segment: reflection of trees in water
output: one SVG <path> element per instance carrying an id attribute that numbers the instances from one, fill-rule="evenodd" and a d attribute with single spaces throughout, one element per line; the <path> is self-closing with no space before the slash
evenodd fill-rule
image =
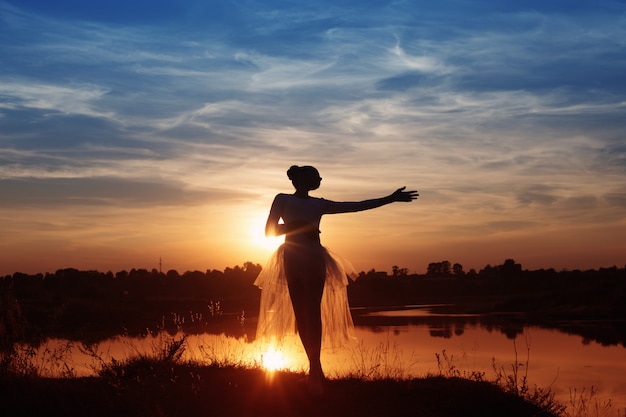
<path id="1" fill-rule="evenodd" d="M 403 316 L 366 315 L 362 311 L 354 315 L 354 321 L 356 325 L 365 327 L 374 332 L 385 332 L 390 326 L 395 329 L 413 325 L 427 326 L 432 337 L 450 338 L 463 335 L 467 327 L 479 327 L 491 332 L 498 332 L 503 334 L 509 339 L 513 340 L 524 333 L 524 328 L 534 326 L 561 331 L 568 334 L 581 336 L 583 345 L 596 342 L 604 346 L 619 345 L 626 347 L 626 327 L 624 321 L 620 320 L 608 321 L 558 321 L 532 322 L 526 321 L 523 315 L 479 315 L 465 316 L 461 315 Z"/>
<path id="2" fill-rule="evenodd" d="M 603 346 L 607 346 L 620 345 L 626 348 L 626 325 L 623 321 L 605 322 L 593 322 L 581 321 L 579 322 L 572 322 L 558 325 L 558 329 L 570 335 L 581 335 L 583 338 L 582 342 L 585 346 L 595 341 Z"/>
<path id="3" fill-rule="evenodd" d="M 452 333 L 450 328 L 448 327 L 443 327 L 445 328 L 434 329 L 430 328 L 429 334 L 433 337 L 439 337 L 448 339 L 452 337 Z"/>
<path id="4" fill-rule="evenodd" d="M 432 324 L 432 323 L 428 325 L 429 330 L 429 334 L 433 337 L 452 338 L 454 334 L 454 336 L 460 336 L 464 334 L 465 328 L 465 323 L 460 321 L 452 323 L 448 322 L 440 324 Z"/>
<path id="5" fill-rule="evenodd" d="M 509 339 L 515 339 L 518 335 L 522 334 L 525 326 L 518 318 L 513 319 L 502 316 L 488 315 L 473 315 L 469 316 L 459 315 L 406 316 L 385 316 L 384 313 L 381 315 L 369 315 L 365 314 L 355 315 L 354 321 L 356 325 L 365 327 L 374 332 L 381 332 L 390 327 L 399 328 L 414 325 L 418 325 L 427 326 L 432 337 L 450 338 L 463 335 L 467 327 L 480 327 L 490 332 L 496 331 L 502 333 Z"/>
<path id="6" fill-rule="evenodd" d="M 441 315 L 413 317 L 409 316 L 395 317 L 357 313 L 353 315 L 355 325 L 366 328 L 373 333 L 385 333 L 391 330 L 395 336 L 409 331 L 409 325 L 420 325 L 428 327 L 430 336 L 448 339 L 463 335 L 467 328 L 479 327 L 490 332 L 498 332 L 504 334 L 507 339 L 513 340 L 522 335 L 528 326 L 535 326 L 561 331 L 568 334 L 581 336 L 583 345 L 596 342 L 604 346 L 619 345 L 626 347 L 626 338 L 624 323 L 620 321 L 608 322 L 574 322 L 544 323 L 540 325 L 525 322 L 522 316 L 518 315 L 511 316 L 503 315 L 474 315 L 470 316 L 456 315 Z M 250 341 L 254 340 L 256 328 L 256 317 L 249 317 L 243 321 L 235 316 L 226 316 L 203 325 L 191 325 L 183 326 L 182 330 L 189 334 L 223 334 L 237 338 L 244 338 Z M 171 327 L 171 331 L 175 333 L 175 328 Z"/>

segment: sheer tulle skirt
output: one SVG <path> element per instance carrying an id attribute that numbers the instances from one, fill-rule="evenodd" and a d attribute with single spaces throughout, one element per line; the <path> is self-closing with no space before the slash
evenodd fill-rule
<path id="1" fill-rule="evenodd" d="M 267 341 L 281 341 L 285 336 L 297 334 L 296 322 L 288 288 L 284 265 L 284 253 L 285 249 L 283 244 L 273 254 L 253 284 L 262 289 L 256 339 Z M 323 252 L 326 268 L 326 275 L 321 304 L 322 326 L 322 341 L 323 347 L 328 348 L 340 347 L 353 338 L 353 322 L 349 307 L 347 295 L 348 276 L 355 278 L 356 273 L 350 264 L 325 248 L 319 247 Z"/>

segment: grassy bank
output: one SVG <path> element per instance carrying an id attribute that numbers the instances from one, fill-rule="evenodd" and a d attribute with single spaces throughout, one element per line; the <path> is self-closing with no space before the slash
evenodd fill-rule
<path id="1" fill-rule="evenodd" d="M 27 377 L 2 377 L 0 384 L 0 415 L 7 416 L 57 415 L 62 416 L 239 416 L 340 416 L 379 417 L 383 416 L 484 417 L 492 416 L 523 417 L 557 415 L 517 395 L 506 392 L 492 383 L 439 376 L 407 380 L 380 380 L 340 379 L 327 381 L 325 392 L 320 396 L 311 396 L 302 381 L 303 374 L 277 372 L 270 375 L 262 370 L 229 366 L 198 366 L 190 364 L 171 364 L 167 367 L 150 360 L 120 368 L 114 373 L 103 374 L 97 377 L 56 379 Z"/>
<path id="2" fill-rule="evenodd" d="M 528 389 L 524 378 L 503 374 L 495 381 L 486 381 L 483 374 L 461 375 L 443 351 L 439 375 L 408 379 L 388 378 L 366 379 L 359 377 L 347 377 L 327 380 L 323 395 L 310 395 L 303 372 L 266 372 L 259 366 L 211 362 L 207 365 L 181 360 L 186 340 L 182 339 L 165 339 L 160 349 L 150 354 L 139 354 L 122 361 L 100 362 L 100 366 L 91 377 L 48 378 L 22 354 L 17 351 L 3 353 L 0 363 L 0 415 L 9 417 L 43 415 L 76 416 L 230 416 L 293 416 L 348 417 L 417 416 L 450 417 L 457 416 L 556 417 L 565 409 L 547 392 Z"/>

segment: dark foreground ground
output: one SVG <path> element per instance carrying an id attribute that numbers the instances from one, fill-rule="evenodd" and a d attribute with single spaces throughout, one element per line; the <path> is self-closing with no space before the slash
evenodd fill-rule
<path id="1" fill-rule="evenodd" d="M 390 380 L 365 381 L 356 379 L 327 380 L 325 393 L 320 396 L 311 396 L 302 382 L 303 375 L 291 373 L 276 373 L 270 378 L 263 370 L 213 366 L 203 367 L 176 364 L 166 369 L 135 369 L 99 377 L 64 379 L 54 379 L 0 376 L 0 415 L 5 417 L 18 416 L 130 416 L 171 417 L 178 416 L 279 417 L 283 416 L 356 417 L 414 416 L 419 417 L 487 417 L 491 416 L 524 417 L 555 416 L 517 396 L 505 392 L 491 383 L 456 378 L 434 377 L 398 381 Z"/>

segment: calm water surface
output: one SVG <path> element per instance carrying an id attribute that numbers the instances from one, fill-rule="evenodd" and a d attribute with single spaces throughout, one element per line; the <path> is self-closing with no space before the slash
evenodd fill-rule
<path id="1" fill-rule="evenodd" d="M 594 388 L 600 401 L 611 400 L 613 411 L 608 415 L 623 415 L 626 408 L 626 348 L 622 346 L 606 346 L 555 330 L 536 327 L 517 327 L 513 329 L 491 323 L 486 325 L 479 317 L 430 314 L 428 308 L 404 308 L 398 310 L 369 313 L 355 316 L 356 329 L 354 342 L 346 348 L 324 350 L 322 358 L 326 373 L 330 378 L 351 375 L 370 377 L 408 377 L 444 373 L 468 376 L 473 372 L 482 372 L 487 380 L 494 380 L 498 371 L 511 376 L 517 362 L 518 377 L 527 376 L 528 385 L 551 389 L 559 400 L 567 404 L 573 394 L 588 393 Z M 297 371 L 306 369 L 306 360 L 298 339 L 290 339 L 268 354 L 266 346 L 223 335 L 202 334 L 187 336 L 186 359 L 251 364 L 259 364 L 268 359 L 278 359 L 278 367 Z M 105 360 L 112 358 L 120 360 L 140 352 L 158 351 L 165 341 L 170 340 L 173 336 L 163 334 L 142 338 L 117 337 L 94 346 L 97 356 Z M 93 374 L 100 363 L 76 346 L 62 359 L 79 375 Z M 63 340 L 48 343 L 48 357 L 55 348 L 51 345 L 63 345 Z"/>

